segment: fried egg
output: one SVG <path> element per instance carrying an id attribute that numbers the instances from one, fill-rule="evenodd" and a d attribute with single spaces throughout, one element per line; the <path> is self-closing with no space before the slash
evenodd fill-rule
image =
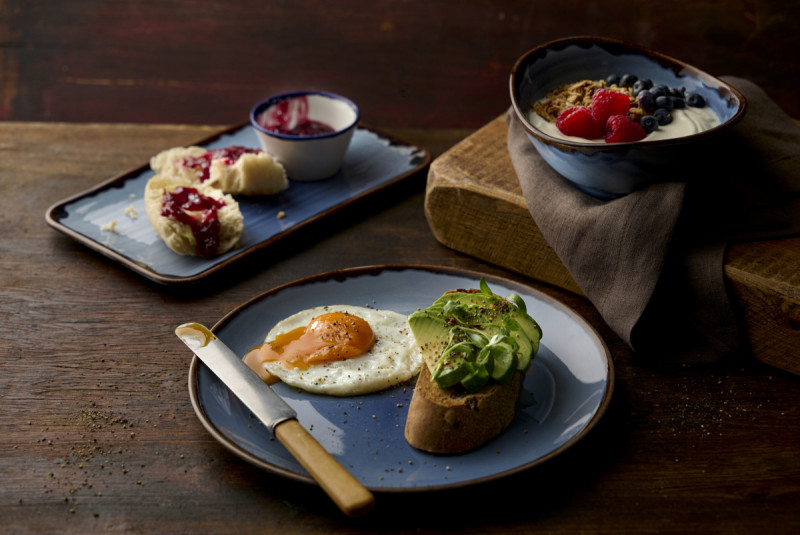
<path id="1" fill-rule="evenodd" d="M 423 360 L 408 326 L 406 316 L 395 312 L 348 305 L 332 305 L 307 309 L 278 322 L 268 333 L 264 344 L 251 350 L 244 359 L 246 363 L 270 383 L 271 375 L 290 385 L 313 393 L 337 396 L 350 396 L 380 391 L 404 382 L 417 375 Z"/>

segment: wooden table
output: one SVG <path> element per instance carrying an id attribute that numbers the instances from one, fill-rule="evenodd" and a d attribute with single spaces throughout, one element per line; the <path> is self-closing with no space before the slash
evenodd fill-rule
<path id="1" fill-rule="evenodd" d="M 372 200 L 309 229 L 197 287 L 171 289 L 150 282 L 46 226 L 43 214 L 51 204 L 143 162 L 157 150 L 207 137 L 217 127 L 157 125 L 19 123 L 0 123 L 0 197 L 2 201 L 0 248 L 0 474 L 0 532 L 5 533 L 260 533 L 463 532 L 559 532 L 797 533 L 800 529 L 800 378 L 750 359 L 711 367 L 657 366 L 631 353 L 583 298 L 516 275 L 444 247 L 433 236 L 424 217 L 424 171 Z M 425 263 L 474 269 L 524 281 L 573 307 L 596 328 L 610 349 L 616 368 L 616 389 L 608 412 L 586 439 L 553 460 L 521 474 L 482 485 L 437 493 L 377 494 L 377 509 L 361 519 L 346 519 L 317 488 L 265 473 L 235 458 L 206 432 L 193 413 L 187 391 L 189 356 L 171 330 L 187 318 L 212 325 L 228 311 L 261 292 L 298 278 L 339 268 L 380 263 Z M 436 156 L 471 133 L 467 130 L 391 130 L 392 134 L 427 147 Z"/>

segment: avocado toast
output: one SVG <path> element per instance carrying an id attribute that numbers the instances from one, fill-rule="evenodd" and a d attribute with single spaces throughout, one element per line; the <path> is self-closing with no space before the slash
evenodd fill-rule
<path id="1" fill-rule="evenodd" d="M 538 349 L 542 333 L 540 327 L 527 313 L 524 302 L 516 293 L 503 298 L 492 293 L 485 280 L 481 278 L 480 289 L 448 291 L 427 308 L 409 315 L 408 322 L 424 360 L 411 403 L 405 429 L 406 440 L 415 448 L 435 453 L 457 453 L 469 450 L 485 443 L 503 431 L 513 420 L 516 402 L 523 379 Z"/>

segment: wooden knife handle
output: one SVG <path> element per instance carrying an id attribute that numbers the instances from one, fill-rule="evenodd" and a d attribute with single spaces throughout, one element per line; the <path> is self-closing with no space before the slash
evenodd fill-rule
<path id="1" fill-rule="evenodd" d="M 274 429 L 274 434 L 278 439 L 301 464 L 343 512 L 349 516 L 354 517 L 368 513 L 374 506 L 374 496 L 348 471 L 321 446 L 305 428 L 295 418 L 279 423 Z"/>

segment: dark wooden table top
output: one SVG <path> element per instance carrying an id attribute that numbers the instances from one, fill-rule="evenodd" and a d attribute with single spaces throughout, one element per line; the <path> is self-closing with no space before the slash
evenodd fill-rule
<path id="1" fill-rule="evenodd" d="M 442 247 L 431 234 L 423 213 L 425 171 L 367 202 L 341 213 L 193 287 L 173 289 L 152 283 L 46 226 L 43 215 L 50 205 L 144 162 L 157 150 L 202 139 L 218 129 L 198 126 L 0 122 L 0 293 L 0 475 L 0 533 L 264 533 L 458 532 L 639 533 L 797 533 L 800 529 L 800 378 L 749 359 L 708 367 L 656 365 L 632 353 L 605 325 L 586 300 L 515 275 Z M 187 389 L 189 354 L 172 333 L 176 324 L 190 319 L 212 325 L 229 311 L 263 291 L 299 278 L 340 268 L 383 263 L 421 263 L 468 268 L 525 282 L 574 308 L 595 327 L 609 347 L 616 369 L 616 389 L 607 413 L 587 437 L 565 453 L 531 470 L 489 483 L 436 493 L 377 494 L 377 508 L 364 518 L 350 519 L 342 515 L 318 488 L 268 474 L 236 458 L 209 436 L 192 411 Z M 394 130 L 390 133 L 427 147 L 435 156 L 469 134 L 470 130 Z"/>

